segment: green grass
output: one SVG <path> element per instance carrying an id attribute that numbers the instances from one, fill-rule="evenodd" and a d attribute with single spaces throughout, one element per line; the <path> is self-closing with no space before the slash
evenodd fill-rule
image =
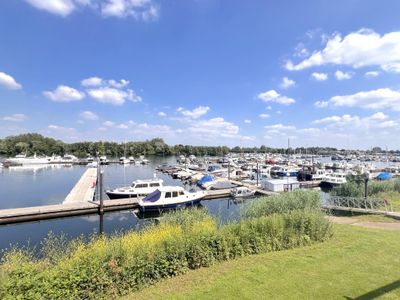
<path id="1" fill-rule="evenodd" d="M 311 246 L 277 252 L 255 255 L 217 264 L 210 267 L 192 271 L 184 275 L 169 279 L 130 295 L 127 299 L 352 299 L 365 295 L 359 299 L 371 299 L 378 296 L 385 291 L 385 286 L 391 290 L 378 299 L 400 299 L 400 232 L 375 229 L 369 229 L 346 225 L 334 225 L 334 237 L 323 243 L 315 244 Z"/>

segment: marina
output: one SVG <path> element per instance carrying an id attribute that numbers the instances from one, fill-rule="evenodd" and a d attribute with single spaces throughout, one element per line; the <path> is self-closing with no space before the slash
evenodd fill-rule
<path id="1" fill-rule="evenodd" d="M 30 223 L 39 221 L 38 227 L 47 226 L 49 232 L 58 227 L 50 225 L 55 222 L 60 224 L 78 219 L 87 224 L 72 233 L 69 227 L 61 226 L 59 230 L 73 236 L 85 232 L 99 231 L 99 226 L 93 226 L 99 220 L 97 215 L 105 213 L 104 219 L 121 220 L 108 227 L 109 221 L 105 221 L 105 231 L 111 233 L 116 230 L 128 230 L 148 221 L 139 219 L 133 212 L 139 211 L 139 202 L 144 195 L 132 198 L 109 199 L 106 192 L 123 187 L 131 187 L 133 182 L 138 182 L 155 177 L 166 185 L 181 186 L 187 190 L 191 189 L 202 190 L 197 183 L 207 176 L 205 194 L 199 204 L 226 219 L 239 217 L 242 203 L 232 200 L 234 186 L 250 189 L 255 196 L 244 197 L 246 203 L 256 196 L 267 196 L 300 188 L 319 188 L 324 174 L 333 174 L 331 157 L 318 157 L 257 153 L 259 154 L 233 154 L 223 157 L 187 157 L 183 156 L 163 158 L 162 157 L 140 158 L 127 162 L 120 163 L 118 159 L 109 159 L 103 156 L 100 168 L 104 174 L 104 186 L 99 189 L 99 169 L 86 159 L 67 164 L 57 164 L 10 166 L 3 167 L 0 174 L 6 177 L 3 185 L 12 180 L 24 184 L 18 179 L 32 181 L 25 194 L 16 186 L 3 187 L 3 192 L 8 189 L 11 200 L 0 204 L 0 225 L 7 225 L 0 229 L 0 235 L 4 232 L 9 232 L 13 223 L 22 229 Z M 367 163 L 363 161 L 351 162 L 342 160 L 340 172 L 355 170 L 368 167 L 370 171 L 384 170 L 386 162 Z M 274 172 L 283 172 L 282 169 L 300 171 L 305 169 L 306 164 L 309 170 L 315 169 L 316 179 L 304 180 L 304 174 L 296 176 L 274 177 Z M 398 169 L 397 163 L 391 163 L 391 174 L 397 177 Z M 12 241 L 24 243 L 23 234 L 16 238 L 8 238 Z M 268 182 L 277 188 L 268 189 Z M 100 209 L 100 194 L 104 203 Z M 96 220 L 88 223 L 83 220 Z M 90 229 L 84 229 L 88 224 Z"/>

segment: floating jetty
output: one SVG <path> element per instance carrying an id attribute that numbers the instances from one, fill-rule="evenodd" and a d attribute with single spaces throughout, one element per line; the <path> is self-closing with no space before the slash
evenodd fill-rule
<path id="1" fill-rule="evenodd" d="M 90 202 L 85 202 L 50 205 L 30 207 L 0 210 L 0 225 L 28 222 L 65 217 L 69 217 L 81 215 L 96 214 L 99 212 L 99 203 L 94 201 Z M 129 199 L 107 200 L 103 201 L 103 211 L 105 212 L 123 210 L 132 209 L 138 207 L 137 199 L 133 198 L 127 198 Z"/>
<path id="2" fill-rule="evenodd" d="M 95 193 L 97 182 L 98 171 L 97 168 L 88 168 L 81 177 L 80 179 L 64 200 L 63 203 L 64 204 L 72 203 L 87 202 L 94 200 Z"/>

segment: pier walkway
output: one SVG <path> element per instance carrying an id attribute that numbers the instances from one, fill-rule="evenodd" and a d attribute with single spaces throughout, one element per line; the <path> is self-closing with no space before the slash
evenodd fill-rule
<path id="1" fill-rule="evenodd" d="M 244 183 L 240 181 L 230 180 L 232 184 L 234 184 L 238 186 L 242 186 L 247 187 L 250 189 L 255 190 L 258 195 L 270 196 L 278 194 L 277 192 L 269 191 L 262 189 L 254 185 L 246 183 Z"/>
<path id="2" fill-rule="evenodd" d="M 83 203 L 91 201 L 94 199 L 97 181 L 97 174 L 98 176 L 97 168 L 88 168 L 84 173 L 76 184 L 67 196 L 63 202 L 63 204 L 84 202 Z"/>
<path id="3" fill-rule="evenodd" d="M 99 212 L 99 203 L 93 201 L 91 202 L 82 202 L 41 206 L 30 207 L 0 210 L 0 225 L 36 221 L 64 217 L 83 215 L 91 214 L 95 214 Z M 136 198 L 127 198 L 129 199 L 109 200 L 104 200 L 103 205 L 104 212 L 122 210 L 138 208 L 138 203 Z"/>

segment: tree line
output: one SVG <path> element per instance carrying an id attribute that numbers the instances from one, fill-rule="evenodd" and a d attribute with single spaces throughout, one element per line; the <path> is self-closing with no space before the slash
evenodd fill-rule
<path id="1" fill-rule="evenodd" d="M 91 142 L 87 141 L 72 143 L 67 143 L 35 133 L 28 133 L 15 136 L 10 136 L 0 140 L 0 155 L 5 156 L 15 156 L 16 154 L 25 153 L 29 156 L 34 154 L 41 155 L 57 155 L 72 154 L 78 157 L 83 158 L 89 156 L 106 155 L 110 157 L 150 155 L 166 156 L 173 155 L 217 156 L 224 155 L 231 152 L 236 153 L 283 153 L 281 154 L 293 153 L 328 155 L 336 153 L 349 153 L 349 150 L 339 149 L 328 147 L 310 147 L 306 148 L 302 147 L 296 148 L 274 148 L 263 145 L 259 147 L 241 147 L 237 146 L 232 148 L 225 146 L 200 146 L 184 145 L 180 144 L 172 146 L 165 143 L 163 139 L 159 138 L 143 141 L 132 141 L 124 143 L 120 143 L 104 141 Z M 390 151 L 391 154 L 396 151 Z"/>

